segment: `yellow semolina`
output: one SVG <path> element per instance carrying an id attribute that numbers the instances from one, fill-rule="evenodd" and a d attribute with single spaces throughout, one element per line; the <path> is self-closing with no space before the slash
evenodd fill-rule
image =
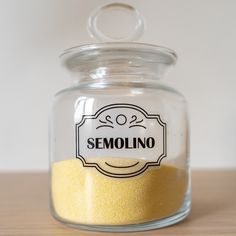
<path id="1" fill-rule="evenodd" d="M 55 213 L 58 217 L 72 223 L 84 224 L 115 225 L 121 225 L 141 223 L 160 219 L 175 214 L 183 205 L 185 193 L 187 188 L 188 180 L 187 172 L 181 169 L 177 169 L 176 167 L 162 164 L 160 167 L 150 167 L 143 173 L 137 176 L 128 178 L 115 178 L 104 175 L 98 171 L 93 167 L 83 167 L 82 162 L 77 158 L 68 160 L 57 162 L 52 165 L 52 202 Z M 112 158 L 109 158 L 109 163 L 112 163 Z M 126 159 L 120 159 L 122 163 Z"/>

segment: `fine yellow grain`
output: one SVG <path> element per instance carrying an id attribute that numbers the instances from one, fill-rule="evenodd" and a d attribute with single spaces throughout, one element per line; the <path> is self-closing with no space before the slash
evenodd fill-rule
<path id="1" fill-rule="evenodd" d="M 52 201 L 55 214 L 60 218 L 67 221 L 75 223 L 88 224 L 116 225 L 140 223 L 158 219 L 175 214 L 182 206 L 187 186 L 187 174 L 184 170 L 178 169 L 172 166 L 162 165 L 159 167 L 151 167 L 141 174 L 137 176 L 129 178 L 114 178 L 103 175 L 93 167 L 83 167 L 82 163 L 78 158 L 54 163 L 52 167 Z M 109 162 L 112 163 L 111 157 Z"/>

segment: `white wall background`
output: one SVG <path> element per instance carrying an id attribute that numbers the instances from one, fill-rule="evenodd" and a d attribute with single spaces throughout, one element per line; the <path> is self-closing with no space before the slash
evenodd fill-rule
<path id="1" fill-rule="evenodd" d="M 23 170 L 40 170 L 48 168 L 48 133 L 47 126 L 50 104 L 54 93 L 59 90 L 70 85 L 69 75 L 60 66 L 58 56 L 64 49 L 80 44 L 94 41 L 90 39 L 86 31 L 86 22 L 90 13 L 94 8 L 113 1 L 93 0 L 0 0 L 0 160 L 0 170 L 6 171 Z M 147 22 L 147 28 L 141 41 L 166 46 L 176 50 L 179 56 L 179 60 L 176 67 L 168 76 L 166 81 L 184 94 L 189 102 L 189 108 L 191 116 L 191 158 L 193 167 L 209 168 L 236 167 L 236 7 L 236 0 L 138 0 L 122 1 L 136 6 L 145 17 Z M 119 27 L 119 23 L 114 22 L 115 27 Z"/>

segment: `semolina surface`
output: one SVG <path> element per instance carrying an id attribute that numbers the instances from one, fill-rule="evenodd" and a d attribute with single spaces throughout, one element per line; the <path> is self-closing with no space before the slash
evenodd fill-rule
<path id="1" fill-rule="evenodd" d="M 187 187 L 187 175 L 186 171 L 167 165 L 162 165 L 159 167 L 151 167 L 140 175 L 129 178 L 114 178 L 106 176 L 102 174 L 92 167 L 83 167 L 82 162 L 77 158 L 68 160 L 57 162 L 52 165 L 52 180 L 51 184 L 52 188 L 52 202 L 55 213 L 62 219 L 73 223 L 88 224 L 111 225 L 120 225 L 140 223 L 163 218 L 175 214 L 181 207 L 183 203 L 185 194 Z M 126 159 L 120 159 L 119 162 L 124 162 Z M 109 158 L 109 163 L 112 163 L 113 159 Z"/>

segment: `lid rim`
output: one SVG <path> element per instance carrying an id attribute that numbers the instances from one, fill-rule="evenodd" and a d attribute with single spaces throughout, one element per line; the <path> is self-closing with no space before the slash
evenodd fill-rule
<path id="1" fill-rule="evenodd" d="M 101 49 L 112 49 L 116 47 L 117 47 L 116 50 L 119 47 L 126 48 L 130 50 L 131 48 L 129 47 L 133 46 L 136 50 L 141 48 L 149 50 L 154 49 L 152 50 L 160 51 L 164 53 L 168 54 L 172 56 L 176 59 L 178 58 L 177 53 L 173 50 L 167 47 L 158 45 L 145 43 L 129 42 L 107 42 L 105 43 L 97 43 L 85 44 L 77 46 L 72 47 L 67 49 L 62 52 L 59 56 L 61 58 L 65 55 L 73 52 L 73 53 L 77 52 L 77 53 L 88 50 Z"/>
<path id="2" fill-rule="evenodd" d="M 81 58 L 87 57 L 88 60 L 96 58 L 99 54 L 104 56 L 110 54 L 114 53 L 114 58 L 120 55 L 124 55 L 124 59 L 128 55 L 134 53 L 138 54 L 145 59 L 150 57 L 146 55 L 150 55 L 152 59 L 151 61 L 155 63 L 162 63 L 170 65 L 174 65 L 177 60 L 177 54 L 171 49 L 161 46 L 150 44 L 141 43 L 125 42 L 111 42 L 107 43 L 101 43 L 87 44 L 70 48 L 65 50 L 60 56 L 61 61 L 63 66 L 71 70 L 71 62 L 75 60 L 80 60 L 80 63 L 82 63 L 84 59 Z M 122 54 L 122 50 L 128 53 Z"/>

